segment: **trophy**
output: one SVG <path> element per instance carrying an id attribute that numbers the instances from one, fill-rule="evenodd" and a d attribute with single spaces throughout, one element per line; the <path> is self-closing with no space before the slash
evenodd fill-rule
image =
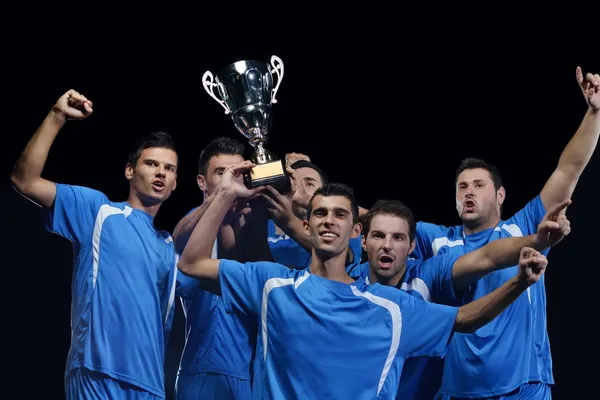
<path id="1" fill-rule="evenodd" d="M 202 84 L 207 93 L 223 107 L 226 114 L 230 114 L 234 124 L 238 131 L 249 140 L 249 144 L 255 149 L 251 157 L 251 162 L 255 165 L 244 178 L 246 186 L 251 188 L 263 185 L 271 185 L 283 194 L 288 193 L 290 189 L 290 179 L 281 160 L 263 146 L 267 141 L 267 134 L 271 128 L 272 114 L 272 104 L 277 103 L 276 94 L 283 77 L 283 62 L 279 57 L 272 55 L 270 65 L 263 61 L 251 60 L 244 60 L 235 62 L 226 66 L 215 76 L 207 70 L 202 77 Z M 277 76 L 274 84 L 273 74 Z"/>

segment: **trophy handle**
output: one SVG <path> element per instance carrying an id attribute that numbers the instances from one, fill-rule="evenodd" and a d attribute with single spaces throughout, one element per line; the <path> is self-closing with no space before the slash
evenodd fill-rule
<path id="1" fill-rule="evenodd" d="M 204 88 L 206 92 L 222 106 L 225 110 L 225 114 L 229 114 L 231 111 L 227 104 L 214 93 L 214 88 L 218 86 L 214 81 L 213 75 L 210 71 L 206 71 L 202 78 L 202 83 Z"/>
<path id="2" fill-rule="evenodd" d="M 271 64 L 274 70 L 273 71 L 277 77 L 277 81 L 275 86 L 272 92 L 272 103 L 277 103 L 276 96 L 279 86 L 283 78 L 284 72 L 284 68 L 282 60 L 274 54 L 271 58 Z"/>

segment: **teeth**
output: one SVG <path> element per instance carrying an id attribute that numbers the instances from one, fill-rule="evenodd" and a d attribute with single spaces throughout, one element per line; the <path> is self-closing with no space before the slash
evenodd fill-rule
<path id="1" fill-rule="evenodd" d="M 336 235 L 331 233 L 325 233 L 321 236 L 328 237 L 336 237 Z"/>

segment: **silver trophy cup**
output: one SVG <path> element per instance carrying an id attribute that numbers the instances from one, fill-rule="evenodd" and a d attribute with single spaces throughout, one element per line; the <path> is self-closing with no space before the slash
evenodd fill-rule
<path id="1" fill-rule="evenodd" d="M 272 114 L 272 104 L 277 103 L 276 94 L 281 83 L 284 70 L 282 60 L 276 56 L 272 56 L 270 65 L 263 61 L 251 60 L 242 60 L 228 65 L 221 69 L 215 77 L 210 71 L 206 71 L 202 78 L 203 86 L 207 93 L 223 107 L 226 114 L 230 114 L 237 130 L 248 139 L 250 144 L 255 149 L 250 159 L 255 165 L 246 178 L 246 184 L 249 188 L 264 185 L 272 185 L 283 194 L 289 191 L 290 182 L 282 161 L 264 147 L 267 140 L 267 134 L 271 128 Z M 274 74 L 276 78 L 274 83 Z"/>

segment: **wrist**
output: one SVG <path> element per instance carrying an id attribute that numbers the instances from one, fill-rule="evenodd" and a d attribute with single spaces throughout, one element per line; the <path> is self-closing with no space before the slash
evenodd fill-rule
<path id="1" fill-rule="evenodd" d="M 66 119 L 67 119 L 65 114 L 57 108 L 53 107 L 49 113 L 47 118 L 54 123 L 59 124 L 61 125 L 65 123 Z"/>
<path id="2" fill-rule="evenodd" d="M 513 280 L 513 284 L 517 289 L 521 291 L 525 291 L 532 283 L 527 276 L 525 276 L 519 272 L 512 280 Z"/>

